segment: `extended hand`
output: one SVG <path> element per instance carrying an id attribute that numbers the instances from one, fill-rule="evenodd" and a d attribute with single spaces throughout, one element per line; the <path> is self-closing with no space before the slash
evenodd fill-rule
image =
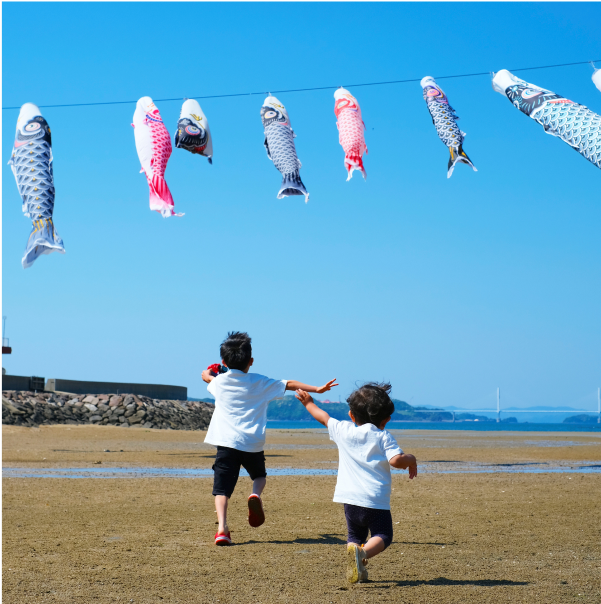
<path id="1" fill-rule="evenodd" d="M 409 478 L 412 479 L 417 476 L 418 471 L 417 468 L 417 464 L 412 464 L 414 465 L 410 465 L 408 469 L 409 471 Z"/>
<path id="2" fill-rule="evenodd" d="M 299 388 L 296 392 L 296 398 L 305 406 L 311 402 L 313 402 L 313 400 L 311 396 L 305 391 Z"/>
<path id="3" fill-rule="evenodd" d="M 332 388 L 339 385 L 340 384 L 334 383 L 337 379 L 334 379 L 330 381 L 325 385 L 321 387 L 317 388 L 316 393 L 321 394 L 328 391 Z"/>

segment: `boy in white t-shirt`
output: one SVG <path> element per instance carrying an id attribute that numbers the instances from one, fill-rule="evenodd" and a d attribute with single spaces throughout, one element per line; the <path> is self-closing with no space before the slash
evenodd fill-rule
<path id="1" fill-rule="evenodd" d="M 208 390 L 215 398 L 215 408 L 206 437 L 205 442 L 217 446 L 217 453 L 214 466 L 214 483 L 213 490 L 219 526 L 215 538 L 215 545 L 228 545 L 232 544 L 230 531 L 227 524 L 227 506 L 237 482 L 241 466 L 245 468 L 253 481 L 253 490 L 248 500 L 249 524 L 254 527 L 262 525 L 265 519 L 261 496 L 266 483 L 266 475 L 264 451 L 267 408 L 269 401 L 284 395 L 285 391 L 301 389 L 308 392 L 323 393 L 338 385 L 332 380 L 322 387 L 309 386 L 293 380 L 276 380 L 248 372 L 253 363 L 251 341 L 247 333 L 230 332 L 219 348 L 222 362 L 229 370 L 216 376 L 210 369 L 203 371 L 202 378 L 208 384 Z"/>
<path id="2" fill-rule="evenodd" d="M 350 408 L 349 415 L 353 423 L 334 419 L 316 405 L 310 395 L 302 389 L 297 390 L 296 396 L 314 418 L 328 428 L 330 439 L 337 444 L 339 451 L 339 469 L 333 501 L 343 503 L 348 530 L 347 549 L 347 578 L 351 583 L 367 581 L 367 560 L 383 551 L 391 544 L 393 535 L 392 520 L 390 511 L 391 473 L 390 468 L 409 469 L 409 479 L 417 475 L 416 457 L 402 451 L 391 434 L 384 429 L 394 411 L 394 404 L 389 396 L 390 384 L 367 383 L 353 392 L 347 400 Z M 367 540 L 368 532 L 372 536 Z"/>

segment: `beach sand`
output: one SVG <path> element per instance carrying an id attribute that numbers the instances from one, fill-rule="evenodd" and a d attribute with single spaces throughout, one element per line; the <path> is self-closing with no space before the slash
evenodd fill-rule
<path id="1" fill-rule="evenodd" d="M 212 544 L 216 526 L 210 478 L 61 479 L 49 478 L 3 478 L 3 603 L 174 602 L 310 603 L 377 602 L 436 603 L 526 602 L 531 603 L 601 602 L 601 474 L 428 474 L 410 481 L 405 474 L 393 476 L 392 512 L 396 537 L 391 547 L 369 563 L 369 583 L 351 586 L 345 582 L 344 558 L 346 531 L 342 506 L 332 502 L 335 476 L 281 476 L 269 478 L 264 497 L 267 523 L 253 530 L 246 519 L 250 479 L 241 478 L 230 504 L 229 520 L 235 547 L 217 548 Z M 204 433 L 87 426 L 51 426 L 34 429 L 3 426 L 3 467 L 148 467 L 209 468 L 215 449 L 202 444 Z M 402 447 L 423 462 L 521 463 L 546 461 L 601 462 L 601 435 L 586 433 L 512 433 L 407 431 L 394 434 Z M 324 431 L 269 431 L 266 450 L 268 467 L 336 468 L 337 452 Z"/>

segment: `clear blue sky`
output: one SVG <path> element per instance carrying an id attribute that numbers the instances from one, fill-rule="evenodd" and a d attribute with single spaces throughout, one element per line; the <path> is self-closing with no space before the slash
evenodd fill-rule
<path id="1" fill-rule="evenodd" d="M 506 406 L 573 403 L 595 407 L 594 391 L 601 382 L 601 172 L 494 92 L 488 76 L 440 81 L 467 135 L 464 147 L 479 171 L 461 165 L 446 179 L 448 152 L 435 133 L 418 83 L 354 88 L 367 128 L 367 183 L 358 174 L 348 183 L 335 124 L 333 90 L 279 95 L 291 118 L 310 203 L 298 198 L 275 199 L 281 178 L 263 149 L 262 95 L 200 101 L 214 136 L 214 164 L 176 148 L 165 173 L 181 218 L 164 219 L 148 209 L 148 187 L 137 157 L 131 123 L 136 104 L 42 110 L 52 129 L 56 191 L 55 222 L 68 254 L 41 257 L 31 269 L 23 270 L 20 263 L 31 225 L 21 212 L 21 201 L 8 162 L 18 110 L 3 111 L 3 309 L 14 354 L 2 358 L 8 373 L 59 378 L 165 383 L 188 386 L 190 396 L 207 396 L 200 371 L 218 358 L 219 345 L 228 330 L 246 330 L 252 335 L 256 372 L 318 384 L 336 376 L 342 385 L 332 397 L 347 396 L 358 380 L 392 380 L 394 396 L 416 404 L 493 405 L 495 388 L 500 385 Z M 3 5 L 3 106 L 163 98 L 323 86 L 497 70 L 601 58 L 598 28 L 601 6 L 595 3 L 405 4 L 7 3 Z M 592 67 L 586 65 L 520 73 L 524 78 L 601 112 L 601 95 L 591 82 Z M 174 135 L 181 102 L 157 103 L 168 128 Z"/>

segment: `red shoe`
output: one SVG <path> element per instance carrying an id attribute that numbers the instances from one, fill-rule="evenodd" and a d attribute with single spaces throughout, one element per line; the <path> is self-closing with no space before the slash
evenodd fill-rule
<path id="1" fill-rule="evenodd" d="M 248 502 L 249 514 L 248 519 L 250 526 L 254 527 L 258 527 L 262 525 L 265 521 L 265 516 L 263 508 L 262 501 L 259 495 L 253 494 L 248 498 Z"/>
<path id="2" fill-rule="evenodd" d="M 218 546 L 228 546 L 232 544 L 231 535 L 231 534 L 228 530 L 228 533 L 224 534 L 217 533 L 215 536 L 215 545 Z"/>

